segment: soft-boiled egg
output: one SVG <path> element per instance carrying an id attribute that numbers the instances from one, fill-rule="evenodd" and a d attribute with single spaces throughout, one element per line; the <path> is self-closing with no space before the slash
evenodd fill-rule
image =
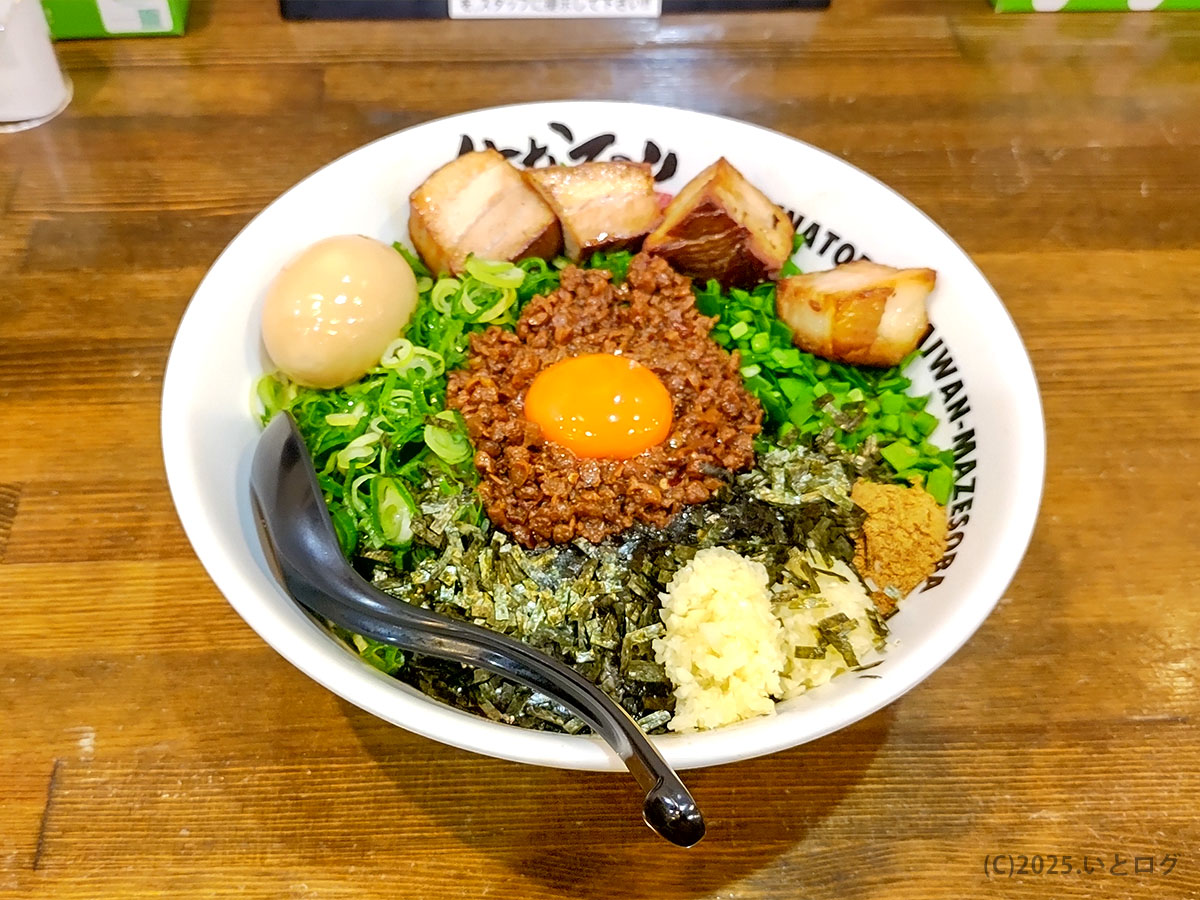
<path id="1" fill-rule="evenodd" d="M 418 299 L 415 275 L 406 260 L 391 246 L 360 234 L 325 238 L 302 251 L 283 267 L 268 289 L 262 313 L 262 335 L 267 351 L 276 366 L 293 381 L 319 388 L 334 388 L 356 380 L 378 363 L 382 354 L 410 318 Z"/>
<path id="2" fill-rule="evenodd" d="M 580 457 L 618 459 L 631 458 L 664 441 L 670 433 L 673 415 L 673 403 L 668 390 L 652 370 L 629 358 L 608 354 L 588 354 L 564 359 L 540 371 L 527 391 L 524 402 L 524 416 L 540 427 L 545 438 L 566 447 Z"/>

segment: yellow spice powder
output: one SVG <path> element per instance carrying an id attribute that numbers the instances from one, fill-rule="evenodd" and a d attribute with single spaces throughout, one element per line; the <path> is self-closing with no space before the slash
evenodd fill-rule
<path id="1" fill-rule="evenodd" d="M 896 602 L 883 591 L 892 586 L 905 596 L 932 573 L 945 551 L 947 538 L 947 520 L 945 510 L 921 487 L 859 481 L 852 488 L 851 499 L 867 513 L 862 532 L 856 543 L 855 566 L 862 575 L 873 583 L 872 598 L 880 612 L 887 617 L 896 610 Z"/>

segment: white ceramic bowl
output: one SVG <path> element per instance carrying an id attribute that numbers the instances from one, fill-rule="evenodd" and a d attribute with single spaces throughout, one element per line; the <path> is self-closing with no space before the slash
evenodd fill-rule
<path id="1" fill-rule="evenodd" d="M 1044 475 L 1044 429 L 1038 391 L 1029 360 L 1005 307 L 971 260 L 939 227 L 894 191 L 832 155 L 780 134 L 729 119 L 669 108 L 607 102 L 557 102 L 488 109 L 423 124 L 366 145 L 316 172 L 269 205 L 228 246 L 205 277 L 186 311 L 171 351 L 164 385 L 162 435 L 168 478 L 179 516 L 200 560 L 233 607 L 281 655 L 329 689 L 375 715 L 430 738 L 483 754 L 548 766 L 597 770 L 620 770 L 620 762 L 599 739 L 529 731 L 492 722 L 442 705 L 369 667 L 318 627 L 287 597 L 270 573 L 251 517 L 247 472 L 259 429 L 251 413 L 252 386 L 266 368 L 258 322 L 264 289 L 285 260 L 320 237 L 358 232 L 388 241 L 407 238 L 407 195 L 432 171 L 469 144 L 481 148 L 487 142 L 532 165 L 621 156 L 653 162 L 664 190 L 674 191 L 722 154 L 799 220 L 799 231 L 810 233 L 801 268 L 815 271 L 862 254 L 895 266 L 927 266 L 938 270 L 938 286 L 930 302 L 934 351 L 910 370 L 918 388 L 935 391 L 932 409 L 945 417 L 935 439 L 960 449 L 959 490 L 951 510 L 951 548 L 936 586 L 913 595 L 890 622 L 894 640 L 870 679 L 849 674 L 779 707 L 778 714 L 710 732 L 654 738 L 671 765 L 681 768 L 720 764 L 773 752 L 833 732 L 889 704 L 941 666 L 982 623 L 1015 573 L 1034 527 Z"/>

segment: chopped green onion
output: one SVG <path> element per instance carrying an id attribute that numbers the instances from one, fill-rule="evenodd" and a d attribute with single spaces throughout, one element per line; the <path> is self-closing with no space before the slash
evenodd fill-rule
<path id="1" fill-rule="evenodd" d="M 364 462 L 373 459 L 379 450 L 375 446 L 380 438 L 380 433 L 368 432 L 353 439 L 337 454 L 336 459 L 337 469 L 348 470 L 352 463 Z"/>
<path id="2" fill-rule="evenodd" d="M 795 275 L 802 274 L 802 271 L 796 263 L 794 257 L 804 245 L 805 241 L 804 235 L 800 233 L 795 233 L 793 237 L 793 246 L 792 253 L 781 269 L 780 274 L 781 278 L 789 277 Z"/>
<path id="3" fill-rule="evenodd" d="M 460 419 L 456 413 L 449 411 L 443 411 L 432 417 L 424 429 L 424 441 L 435 454 L 445 461 L 452 464 L 463 462 L 472 457 L 473 451 Z"/>
<path id="4" fill-rule="evenodd" d="M 440 313 L 447 314 L 451 313 L 450 298 L 461 289 L 461 282 L 454 278 L 441 278 L 434 285 L 430 295 L 430 301 L 433 307 Z"/>
<path id="5" fill-rule="evenodd" d="M 942 465 L 930 471 L 925 479 L 925 488 L 939 504 L 945 506 L 949 501 L 953 486 L 953 473 L 951 468 Z"/>
<path id="6" fill-rule="evenodd" d="M 414 515 L 417 511 L 417 504 L 408 490 L 398 479 L 382 476 L 376 476 L 371 483 L 373 505 L 381 533 L 386 541 L 391 544 L 403 545 L 411 542 L 413 535 L 411 526 Z"/>
<path id="7" fill-rule="evenodd" d="M 780 440 L 787 434 L 828 447 L 830 441 L 847 454 L 864 454 L 870 465 L 888 467 L 894 480 L 906 481 L 905 472 L 929 472 L 947 463 L 942 450 L 927 441 L 937 428 L 938 418 L 925 410 L 929 397 L 909 395 L 912 384 L 902 371 L 918 354 L 910 354 L 900 365 L 886 370 L 852 366 L 816 357 L 793 346 L 791 330 L 775 314 L 776 284 L 767 282 L 750 290 L 732 289 L 725 292 L 715 280 L 703 285 L 693 284 L 697 307 L 703 314 L 719 318 L 710 336 L 727 349 L 742 352 L 746 387 L 760 400 L 764 409 L 764 437 Z M 900 442 L 907 450 L 881 451 Z"/>
<path id="8" fill-rule="evenodd" d="M 490 262 L 479 259 L 471 255 L 467 260 L 465 267 L 466 272 L 481 282 L 490 286 L 503 289 L 514 289 L 520 287 L 525 277 L 524 270 L 509 262 Z"/>
<path id="9" fill-rule="evenodd" d="M 898 472 L 911 467 L 921 457 L 913 445 L 902 440 L 896 440 L 895 444 L 889 444 L 880 449 L 880 455 Z"/>
<path id="10" fill-rule="evenodd" d="M 783 378 L 779 380 L 779 385 L 786 398 L 793 403 L 802 397 L 812 398 L 813 394 L 812 387 L 803 380 L 795 378 Z"/>
<path id="11" fill-rule="evenodd" d="M 922 411 L 915 416 L 913 421 L 916 431 L 923 436 L 927 436 L 933 433 L 939 423 L 937 417 L 931 414 L 926 411 Z M 934 452 L 937 452 L 935 447 Z"/>
<path id="12" fill-rule="evenodd" d="M 326 424 L 338 428 L 352 428 L 356 426 L 363 417 L 364 408 L 358 405 L 355 409 L 347 413 L 330 413 L 325 416 L 325 420 Z"/>
<path id="13" fill-rule="evenodd" d="M 776 348 L 771 351 L 771 359 L 778 366 L 783 369 L 789 369 L 800 365 L 801 361 L 801 356 L 800 351 L 793 347 L 786 348 Z"/>
<path id="14" fill-rule="evenodd" d="M 816 411 L 811 402 L 798 401 L 789 408 L 788 417 L 790 423 L 795 426 L 802 426 L 815 416 Z"/>
<path id="15" fill-rule="evenodd" d="M 517 298 L 516 291 L 511 289 L 505 289 L 500 299 L 490 307 L 481 313 L 477 321 L 489 323 L 497 320 L 516 302 Z"/>
<path id="16" fill-rule="evenodd" d="M 898 472 L 910 468 L 919 458 L 919 452 L 905 441 L 897 441 L 881 448 L 880 452 L 883 458 Z"/>
<path id="17" fill-rule="evenodd" d="M 332 523 L 341 549 L 344 555 L 349 556 L 355 551 L 358 541 L 358 533 L 355 523 L 355 519 L 344 507 L 335 506 L 330 509 Z"/>

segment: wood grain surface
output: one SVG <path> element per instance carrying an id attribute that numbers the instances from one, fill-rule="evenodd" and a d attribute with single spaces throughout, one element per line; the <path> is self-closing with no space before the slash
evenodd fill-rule
<path id="1" fill-rule="evenodd" d="M 57 49 L 76 86 L 69 112 L 44 128 L 0 138 L 0 897 L 480 898 L 1167 898 L 1200 897 L 1200 529 L 1194 509 L 1200 469 L 1200 14 L 994 16 L 982 0 L 836 0 L 827 12 L 678 16 L 655 23 L 282 23 L 271 0 L 196 0 L 185 38 L 67 42 Z M 166 492 L 157 427 L 162 374 L 173 331 L 206 266 L 258 209 L 300 178 L 361 143 L 432 117 L 498 103 L 555 98 L 615 98 L 668 103 L 735 116 L 810 140 L 885 180 L 931 214 L 973 255 L 1005 300 L 1032 354 L 1044 394 L 1050 458 L 1042 513 L 1026 560 L 991 618 L 951 662 L 897 703 L 845 731 L 770 758 L 690 774 L 688 780 L 709 818 L 709 838 L 689 853 L 662 845 L 631 813 L 638 798 L 628 777 L 543 770 L 470 755 L 406 734 L 343 703 L 278 657 L 229 608 L 192 554 Z M 986 857 L 1069 855 L 1084 874 L 985 875 Z"/>

